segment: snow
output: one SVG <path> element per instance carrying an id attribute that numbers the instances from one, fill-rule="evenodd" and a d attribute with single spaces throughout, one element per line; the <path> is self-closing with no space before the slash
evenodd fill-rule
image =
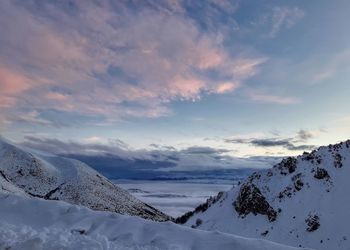
<path id="1" fill-rule="evenodd" d="M 350 197 L 346 192 L 350 187 L 349 177 L 350 173 L 350 141 L 322 148 L 310 154 L 306 154 L 296 158 L 296 169 L 290 172 L 281 165 L 277 165 L 272 169 L 258 172 L 239 186 L 232 189 L 224 194 L 216 203 L 211 205 L 205 212 L 196 213 L 185 223 L 188 227 L 196 224 L 197 219 L 204 221 L 197 228 L 210 231 L 217 230 L 247 237 L 262 238 L 289 245 L 310 247 L 320 250 L 336 249 L 345 250 L 350 250 L 350 234 L 349 225 Z M 277 213 L 276 221 L 269 221 L 266 215 L 257 213 L 257 215 L 250 213 L 245 216 L 239 215 L 233 204 L 237 199 L 242 185 L 256 186 L 269 204 Z M 320 227 L 313 231 L 308 230 L 307 219 L 313 216 L 319 216 Z M 317 169 L 325 169 L 330 177 L 315 178 Z M 303 185 L 296 189 L 297 180 L 301 181 Z"/>
<path id="2" fill-rule="evenodd" d="M 115 212 L 130 215 L 137 215 L 146 218 L 159 221 L 169 220 L 169 216 L 144 203 L 131 195 L 123 189 L 115 185 L 106 178 L 82 162 L 75 160 L 57 156 L 31 152 L 30 150 L 18 147 L 0 138 L 0 189 L 12 193 L 20 193 L 26 196 L 39 197 L 51 200 L 63 200 L 70 203 L 85 206 L 95 210 L 99 210 Z"/>
<path id="3" fill-rule="evenodd" d="M 60 201 L 50 201 L 34 198 L 27 198 L 19 195 L 0 193 L 0 249 L 8 249 L 15 250 L 24 249 L 28 250 L 49 249 L 55 250 L 62 249 L 83 249 L 88 250 L 109 249 L 162 250 L 190 250 L 210 250 L 215 249 L 226 250 L 292 250 L 297 248 L 289 247 L 263 240 L 250 239 L 217 232 L 210 232 L 192 229 L 169 222 L 155 222 L 136 217 L 120 215 L 115 213 L 98 211 L 94 211 L 84 207 L 73 205 Z"/>

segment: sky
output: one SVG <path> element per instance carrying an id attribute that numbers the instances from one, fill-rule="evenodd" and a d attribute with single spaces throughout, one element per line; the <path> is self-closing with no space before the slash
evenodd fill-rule
<path id="1" fill-rule="evenodd" d="M 173 157 L 179 169 L 214 167 L 260 166 L 261 160 L 299 154 L 319 146 L 350 139 L 350 114 L 348 100 L 350 93 L 350 40 L 349 23 L 350 1 L 300 0 L 207 0 L 203 1 L 183 0 L 117 0 L 52 1 L 36 0 L 1 0 L 0 8 L 0 134 L 7 139 L 34 148 L 59 153 L 73 154 L 109 153 L 127 157 Z"/>

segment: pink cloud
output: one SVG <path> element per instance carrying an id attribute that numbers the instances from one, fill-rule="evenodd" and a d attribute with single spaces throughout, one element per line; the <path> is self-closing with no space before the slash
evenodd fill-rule
<path id="1" fill-rule="evenodd" d="M 44 96 L 48 99 L 52 100 L 63 101 L 68 99 L 68 96 L 61 93 L 55 92 L 49 92 Z"/>
<path id="2" fill-rule="evenodd" d="M 0 68 L 0 93 L 3 95 L 11 95 L 19 93 L 29 88 L 30 88 L 30 86 L 28 80 L 23 76 L 7 68 L 1 67 Z"/>
<path id="3" fill-rule="evenodd" d="M 179 76 L 181 77 L 175 77 L 169 84 L 169 92 L 174 96 L 179 96 L 180 98 L 189 99 L 195 99 L 199 98 L 200 92 L 205 89 L 206 85 L 205 84 L 202 80 L 195 78 L 186 78 Z"/>
<path id="4" fill-rule="evenodd" d="M 6 67 L 1 67 L 0 65 L 0 108 L 6 108 L 13 107 L 16 103 L 16 101 L 17 97 L 25 91 L 33 87 L 30 80 L 24 76 Z"/>
<path id="5" fill-rule="evenodd" d="M 266 103 L 278 104 L 282 105 L 297 104 L 301 102 L 300 99 L 294 97 L 280 96 L 266 94 L 254 93 L 249 93 L 249 95 L 248 95 L 250 99 L 257 102 Z"/>
<path id="6" fill-rule="evenodd" d="M 222 83 L 217 86 L 215 90 L 216 93 L 221 94 L 233 91 L 238 88 L 240 84 L 238 83 L 228 82 L 224 82 L 226 83 Z"/>
<path id="7" fill-rule="evenodd" d="M 210 49 L 202 51 L 201 52 L 199 55 L 199 59 L 197 67 L 200 69 L 209 69 L 219 67 L 223 62 L 224 64 L 225 55 L 224 57 L 223 53 L 217 50 L 213 49 L 209 50 Z"/>
<path id="8" fill-rule="evenodd" d="M 0 78 L 5 79 L 1 82 L 0 91 L 7 96 L 1 99 L 0 106 L 11 107 L 18 110 L 30 107 L 34 110 L 44 108 L 75 112 L 85 115 L 103 115 L 114 121 L 124 116 L 153 117 L 171 114 L 167 104 L 174 100 L 197 100 L 204 94 L 221 94 L 233 91 L 241 85 L 245 80 L 258 72 L 258 68 L 266 59 L 258 57 L 242 58 L 234 57 L 224 49 L 222 42 L 215 35 L 201 32 L 193 22 L 180 15 L 170 15 L 166 13 L 147 10 L 137 13 L 126 11 L 122 13 L 113 12 L 107 2 L 97 6 L 91 1 L 78 2 L 80 15 L 70 15 L 46 2 L 49 19 L 40 15 L 36 16 L 24 7 L 20 8 L 10 1 L 3 1 L 2 6 L 6 11 L 0 17 L 2 28 L 8 34 L 1 48 L 6 49 L 0 60 L 11 68 L 16 68 L 16 73 L 9 71 L 0 71 Z M 213 70 L 225 80 L 212 79 L 204 73 L 207 70 Z M 111 68 L 118 69 L 125 77 L 108 75 Z M 26 103 L 10 99 L 9 94 L 25 97 Z M 179 1 L 168 1 L 171 6 L 178 8 Z M 136 105 L 124 106 L 124 102 L 131 102 Z M 19 27 L 17 30 L 12 27 L 14 23 Z M 61 20 L 59 24 L 51 20 Z"/>
<path id="9" fill-rule="evenodd" d="M 8 97 L 4 96 L 0 96 L 0 108 L 8 108 L 14 105 L 15 103 L 15 98 Z"/>

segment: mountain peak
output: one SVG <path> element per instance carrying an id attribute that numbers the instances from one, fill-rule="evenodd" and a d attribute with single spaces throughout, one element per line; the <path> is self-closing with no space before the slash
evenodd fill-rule
<path id="1" fill-rule="evenodd" d="M 350 245 L 350 237 L 347 220 L 350 209 L 350 197 L 345 195 L 344 191 L 350 189 L 350 183 L 347 178 L 350 174 L 350 140 L 336 144 L 322 147 L 309 153 L 305 153 L 296 157 L 287 157 L 270 169 L 262 170 L 254 173 L 239 185 L 222 194 L 220 198 L 209 204 L 205 210 L 188 213 L 181 221 L 190 226 L 206 230 L 217 230 L 249 237 L 263 238 L 296 246 L 302 246 L 320 249 L 340 249 L 349 249 Z M 201 220 L 200 224 L 195 222 Z"/>

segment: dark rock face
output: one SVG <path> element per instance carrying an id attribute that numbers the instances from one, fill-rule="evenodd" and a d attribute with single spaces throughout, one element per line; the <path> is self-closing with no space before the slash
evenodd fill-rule
<path id="1" fill-rule="evenodd" d="M 341 168 L 343 165 L 342 160 L 342 156 L 338 153 L 334 155 L 334 164 L 335 168 Z"/>
<path id="2" fill-rule="evenodd" d="M 266 237 L 265 236 L 270 232 L 267 230 L 263 232 L 262 231 L 261 236 L 262 236 Z"/>
<path id="3" fill-rule="evenodd" d="M 278 169 L 279 169 L 281 174 L 284 175 L 290 174 L 294 172 L 296 170 L 297 164 L 297 159 L 292 157 L 288 157 L 288 158 L 282 160 L 282 162 L 277 165 Z"/>
<path id="4" fill-rule="evenodd" d="M 266 198 L 262 195 L 260 191 L 254 184 L 250 183 L 246 183 L 241 186 L 238 197 L 237 198 L 233 205 L 235 209 L 240 216 L 244 217 L 250 213 L 252 213 L 255 215 L 259 214 L 266 215 L 270 222 L 275 221 L 277 217 L 277 213 L 270 205 L 266 200 Z"/>
<path id="5" fill-rule="evenodd" d="M 284 190 L 279 193 L 277 197 L 280 199 L 282 199 L 286 197 L 290 197 L 289 198 L 292 196 L 293 190 L 290 186 L 287 186 Z"/>
<path id="6" fill-rule="evenodd" d="M 304 152 L 302 156 L 302 160 L 309 161 L 313 164 L 315 164 L 320 165 L 322 162 L 322 157 L 319 155 L 317 155 L 317 151 L 315 150 L 310 153 Z"/>
<path id="7" fill-rule="evenodd" d="M 300 191 L 304 185 L 305 184 L 301 181 L 303 180 L 298 179 L 294 182 L 294 186 L 297 191 Z"/>
<path id="8" fill-rule="evenodd" d="M 302 174 L 300 173 L 295 175 L 292 178 L 292 179 L 294 186 L 294 193 L 295 191 L 299 191 L 303 188 L 304 184 L 302 180 Z"/>
<path id="9" fill-rule="evenodd" d="M 203 221 L 202 220 L 198 218 L 195 223 L 195 225 L 192 225 L 191 228 L 196 228 L 201 225 Z"/>
<path id="10" fill-rule="evenodd" d="M 308 232 L 312 232 L 317 230 L 320 226 L 320 220 L 319 216 L 315 215 L 309 215 L 309 216 L 305 221 L 307 225 L 306 231 L 307 230 Z"/>
<path id="11" fill-rule="evenodd" d="M 314 177 L 317 179 L 329 179 L 330 177 L 328 173 L 325 169 L 317 167 L 317 168 L 315 172 Z"/>

